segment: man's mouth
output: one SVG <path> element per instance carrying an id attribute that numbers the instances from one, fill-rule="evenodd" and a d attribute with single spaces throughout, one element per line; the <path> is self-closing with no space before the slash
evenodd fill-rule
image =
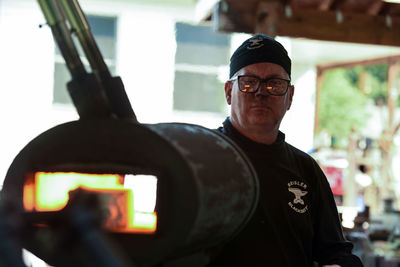
<path id="1" fill-rule="evenodd" d="M 269 110 L 270 108 L 266 105 L 255 105 L 250 107 L 252 108 L 250 109 L 259 110 Z"/>

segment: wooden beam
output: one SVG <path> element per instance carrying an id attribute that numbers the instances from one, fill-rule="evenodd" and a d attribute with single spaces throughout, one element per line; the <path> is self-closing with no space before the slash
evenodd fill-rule
<path id="1" fill-rule="evenodd" d="M 274 38 L 277 34 L 277 26 L 280 20 L 280 17 L 282 14 L 283 5 L 279 2 L 275 1 L 269 2 L 262 2 L 261 6 L 258 6 L 256 16 L 256 22 L 254 32 L 257 33 L 263 33 Z"/>
<path id="2" fill-rule="evenodd" d="M 321 130 L 319 126 L 320 122 L 319 112 L 320 100 L 320 94 L 324 77 L 324 72 L 317 67 L 317 71 L 316 88 L 315 92 L 316 92 L 315 96 L 315 100 L 314 123 L 314 132 L 313 130 L 314 138 L 314 142 L 319 130 Z"/>
<path id="3" fill-rule="evenodd" d="M 378 15 L 383 6 L 384 5 L 382 0 L 375 0 L 374 2 L 370 4 L 369 8 L 367 9 L 366 14 L 374 16 Z"/>
<path id="4" fill-rule="evenodd" d="M 326 11 L 329 10 L 332 5 L 334 1 L 335 0 L 321 0 L 321 4 L 320 2 L 318 9 L 322 11 Z"/>
<path id="5" fill-rule="evenodd" d="M 291 9 L 289 13 L 280 1 L 260 1 L 255 12 L 253 9 L 245 10 L 230 10 L 224 13 L 221 7 L 218 11 L 216 29 L 225 32 L 233 32 L 262 33 L 281 36 L 298 37 L 320 40 L 358 43 L 393 46 L 400 46 L 400 18 L 396 17 L 376 16 L 358 13 L 343 13 L 332 11 L 325 11 L 310 9 Z"/>
<path id="6" fill-rule="evenodd" d="M 389 55 L 391 56 L 379 57 L 371 59 L 360 60 L 331 63 L 329 64 L 321 64 L 317 66 L 320 71 L 324 71 L 329 69 L 338 68 L 349 68 L 360 65 L 366 66 L 367 65 L 375 65 L 379 64 L 388 63 L 392 61 L 400 61 L 400 55 Z"/>
<path id="7" fill-rule="evenodd" d="M 395 46 L 400 46 L 400 18 L 391 18 L 391 26 L 386 25 L 386 18 L 382 16 L 372 16 L 361 14 L 340 14 L 332 11 L 320 12 L 313 10 L 303 10 L 295 9 L 290 18 L 285 18 L 282 13 L 282 19 L 278 22 L 277 29 L 277 35 L 283 36 L 302 37 L 313 39 L 346 42 L 384 45 Z"/>
<path id="8" fill-rule="evenodd" d="M 346 5 L 346 2 L 348 1 L 344 0 L 334 0 L 330 7 L 331 10 L 338 10 L 342 9 L 343 5 Z"/>
<path id="9" fill-rule="evenodd" d="M 395 60 L 390 60 L 389 63 L 388 72 L 387 93 L 388 117 L 388 128 L 391 134 L 392 133 L 393 133 L 395 127 L 394 124 L 394 117 L 397 99 L 397 81 L 399 73 L 399 62 Z"/>
<path id="10" fill-rule="evenodd" d="M 235 32 L 254 33 L 256 24 L 255 11 L 253 10 L 247 10 L 233 7 L 228 3 L 224 1 L 219 1 L 215 7 L 214 13 L 212 17 L 214 27 L 217 31 L 224 32 Z M 259 13 L 261 14 L 264 12 L 260 9 Z"/>
<path id="11" fill-rule="evenodd" d="M 358 78 L 358 87 L 359 91 L 366 95 L 367 93 L 366 84 L 367 86 L 367 80 L 370 75 L 365 69 L 359 73 Z"/>

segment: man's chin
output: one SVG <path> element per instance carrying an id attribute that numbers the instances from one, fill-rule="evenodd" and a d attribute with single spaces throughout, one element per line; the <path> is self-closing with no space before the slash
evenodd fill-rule
<path id="1" fill-rule="evenodd" d="M 265 111 L 259 111 L 257 112 L 253 112 L 250 114 L 249 115 L 248 119 L 250 123 L 257 124 L 271 124 L 273 120 L 272 121 L 271 115 L 269 112 Z"/>
<path id="2" fill-rule="evenodd" d="M 254 126 L 254 127 L 261 128 L 265 129 L 274 128 L 275 124 L 273 122 L 270 118 L 260 117 L 254 117 L 256 118 L 252 118 L 249 120 L 250 124 Z"/>

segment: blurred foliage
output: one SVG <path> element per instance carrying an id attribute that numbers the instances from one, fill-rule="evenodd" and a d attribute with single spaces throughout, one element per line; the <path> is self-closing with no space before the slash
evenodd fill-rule
<path id="1" fill-rule="evenodd" d="M 359 66 L 347 69 L 334 69 L 324 72 L 324 80 L 320 94 L 319 117 L 320 121 L 319 130 L 327 130 L 336 144 L 344 143 L 352 128 L 356 131 L 362 128 L 365 124 L 368 118 L 367 103 L 373 103 L 378 106 L 383 106 L 387 105 L 387 80 L 388 64 L 379 64 L 381 65 Z M 400 98 L 398 98 L 397 104 L 400 108 Z"/>
<path id="2" fill-rule="evenodd" d="M 360 78 L 362 73 L 365 72 L 366 76 L 364 83 L 364 92 L 369 98 L 373 99 L 376 105 L 387 105 L 387 76 L 388 66 L 385 64 L 380 64 L 382 65 L 359 66 L 346 70 L 346 76 L 352 85 L 359 88 Z"/>
<path id="3" fill-rule="evenodd" d="M 339 139 L 345 139 L 350 133 L 352 129 L 357 130 L 362 128 L 365 124 L 368 117 L 366 106 L 368 99 L 366 95 L 359 91 L 357 86 L 352 81 L 347 69 L 333 69 L 325 72 L 324 75 L 324 80 L 320 94 L 319 117 L 320 121 L 319 130 L 325 129 L 333 136 L 337 139 L 337 143 L 341 143 Z"/>

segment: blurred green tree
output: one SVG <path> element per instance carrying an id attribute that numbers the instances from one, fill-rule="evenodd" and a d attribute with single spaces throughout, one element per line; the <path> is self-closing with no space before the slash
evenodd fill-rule
<path id="1" fill-rule="evenodd" d="M 319 117 L 320 122 L 319 127 L 320 130 L 325 129 L 334 137 L 338 144 L 347 139 L 352 130 L 358 131 L 360 129 L 364 126 L 368 117 L 368 112 L 366 108 L 368 97 L 357 89 L 359 88 L 351 81 L 346 69 L 333 69 L 325 72 L 322 87 L 320 94 Z"/>
<path id="2" fill-rule="evenodd" d="M 357 66 L 352 68 L 346 69 L 346 76 L 349 80 L 353 86 L 360 87 L 360 78 L 363 72 L 367 74 L 363 86 L 364 93 L 370 98 L 374 100 L 375 105 L 382 106 L 387 104 L 387 82 L 388 64 L 377 64 L 379 65 Z"/>

